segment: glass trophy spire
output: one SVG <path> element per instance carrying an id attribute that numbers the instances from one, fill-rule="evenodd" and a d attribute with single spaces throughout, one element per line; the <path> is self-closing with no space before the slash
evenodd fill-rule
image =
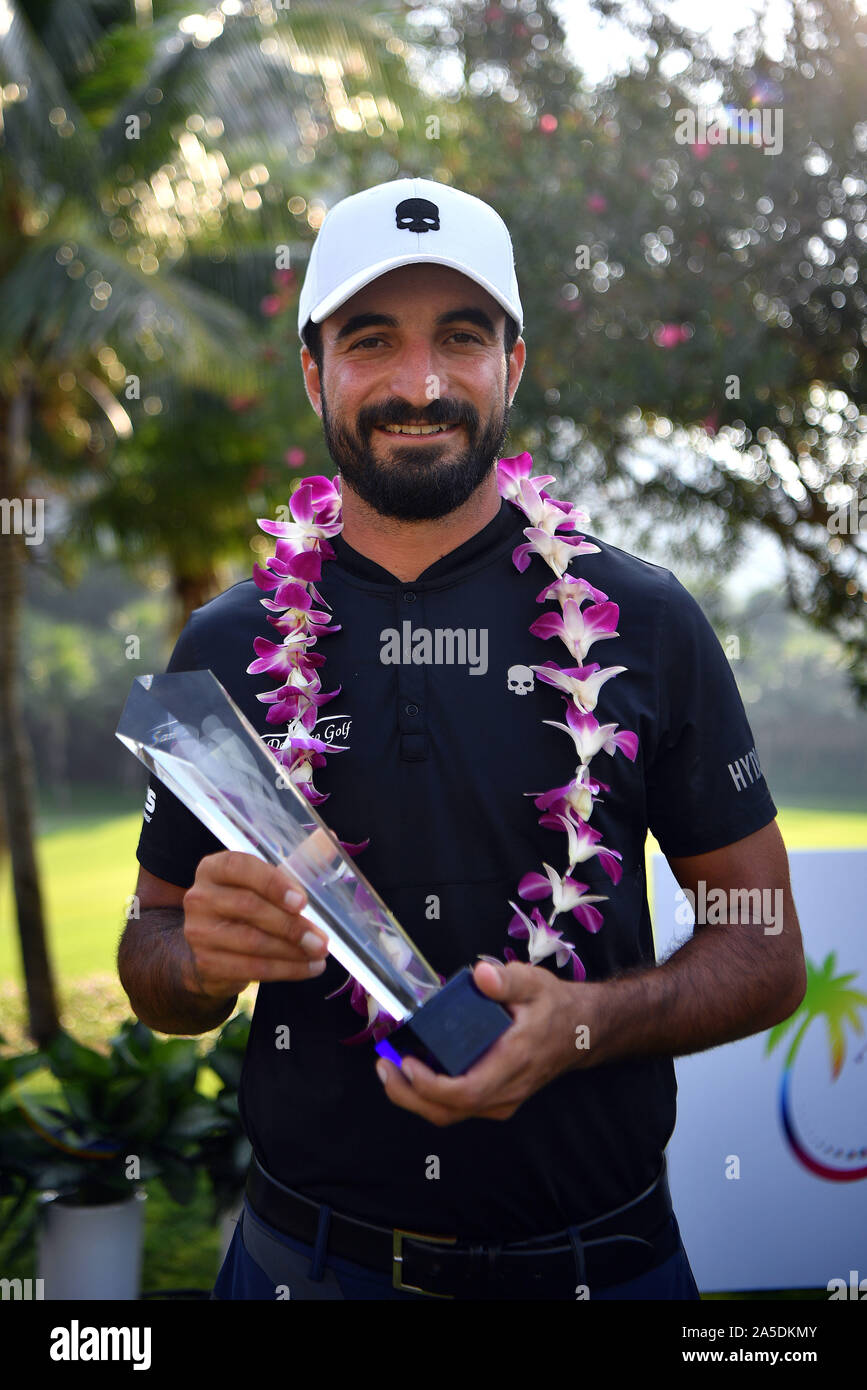
<path id="1" fill-rule="evenodd" d="M 228 849 L 244 851 L 284 868 L 302 884 L 309 898 L 302 914 L 327 934 L 329 951 L 398 1023 L 403 1022 L 440 989 L 440 980 L 321 817 L 289 778 L 287 770 L 275 757 L 210 669 L 139 676 L 134 680 L 115 734 Z"/>

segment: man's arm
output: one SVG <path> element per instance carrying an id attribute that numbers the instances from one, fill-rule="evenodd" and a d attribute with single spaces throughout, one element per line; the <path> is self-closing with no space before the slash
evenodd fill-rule
<path id="1" fill-rule="evenodd" d="M 323 931 L 299 913 L 306 902 L 306 890 L 291 874 L 246 852 L 224 850 L 200 859 L 193 885 L 188 889 L 157 878 L 140 866 L 137 890 L 141 917 L 129 920 L 118 948 L 118 972 L 134 1012 L 148 1027 L 166 1033 L 199 1034 L 217 1027 L 231 1014 L 239 994 L 252 981 L 307 980 L 326 969 L 327 939 Z"/>
<path id="2" fill-rule="evenodd" d="M 706 923 L 697 922 L 692 937 L 659 966 L 634 969 L 599 984 L 599 1037 L 595 1048 L 591 1031 L 588 1063 L 633 1055 L 660 1054 L 678 1056 L 700 1051 L 759 1032 L 787 1018 L 805 997 L 806 973 L 800 929 L 791 889 L 786 851 L 776 820 L 744 839 L 703 855 L 668 859 L 677 880 L 698 905 L 709 899 Z"/>
<path id="3" fill-rule="evenodd" d="M 141 916 L 128 920 L 118 948 L 118 973 L 135 1014 L 146 1026 L 161 1032 L 175 1034 L 200 1034 L 219 1026 L 232 1012 L 238 995 L 230 996 L 222 1003 L 202 995 L 198 988 L 190 988 L 193 979 L 192 954 L 184 934 L 184 888 L 156 877 L 140 866 L 136 891 Z"/>
<path id="4" fill-rule="evenodd" d="M 438 1076 L 413 1057 L 400 1069 L 383 1059 L 376 1064 L 390 1101 L 442 1126 L 471 1117 L 509 1119 L 526 1099 L 562 1072 L 626 1057 L 652 1054 L 685 1055 L 759 1032 L 791 1015 L 805 994 L 806 975 L 800 929 L 792 897 L 785 848 L 775 821 L 746 838 L 708 854 L 668 860 L 681 885 L 697 895 L 703 879 L 706 895 L 721 887 L 731 903 L 730 890 L 769 889 L 771 908 L 782 905 L 782 924 L 767 921 L 697 925 L 693 937 L 662 964 L 640 967 L 599 982 L 568 982 L 541 968 L 515 963 L 502 967 L 480 962 L 473 971 L 477 987 L 510 1008 L 514 1024 L 466 1075 L 455 1078 Z M 578 1029 L 586 1030 L 586 1045 L 577 1046 Z"/>

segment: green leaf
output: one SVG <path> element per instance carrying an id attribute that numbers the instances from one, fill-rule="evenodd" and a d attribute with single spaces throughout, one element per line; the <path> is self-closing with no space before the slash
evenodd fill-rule
<path id="1" fill-rule="evenodd" d="M 65 1032 L 60 1032 L 47 1047 L 46 1052 L 52 1072 L 60 1081 L 87 1078 L 98 1080 L 106 1080 L 113 1074 L 110 1060 L 97 1052 L 81 1045 Z"/>
<path id="2" fill-rule="evenodd" d="M 148 1069 L 155 1050 L 155 1038 L 153 1033 L 138 1021 L 125 1020 L 117 1034 L 110 1040 L 112 1061 L 116 1072 L 121 1074 L 126 1066 L 139 1073 Z"/>
<path id="3" fill-rule="evenodd" d="M 164 1158 L 161 1164 L 160 1179 L 169 1194 L 174 1200 L 183 1205 L 187 1205 L 193 1200 L 196 1190 L 196 1170 L 194 1166 L 183 1161 L 169 1158 Z"/>
<path id="4" fill-rule="evenodd" d="M 145 1143 L 154 1139 L 161 1133 L 167 1121 L 168 1115 L 168 1107 L 158 1077 L 152 1075 L 143 1078 L 132 1112 L 127 1116 L 124 1128 L 125 1137 L 132 1143 Z"/>
<path id="5" fill-rule="evenodd" d="M 155 1064 L 165 1084 L 173 1088 L 181 1087 L 186 1090 L 193 1090 L 200 1064 L 199 1045 L 195 1039 L 173 1038 L 161 1044 L 155 1059 Z"/>
<path id="6" fill-rule="evenodd" d="M 248 1043 L 251 1024 L 251 1016 L 244 1011 L 240 1011 L 225 1024 L 220 1033 L 214 1050 L 226 1051 L 231 1049 L 243 1055 Z"/>
<path id="7" fill-rule="evenodd" d="M 217 1098 L 217 1105 L 221 1113 L 240 1124 L 240 1116 L 237 1093 L 233 1091 L 223 1091 Z"/>
<path id="8" fill-rule="evenodd" d="M 226 1087 L 234 1091 L 239 1088 L 243 1064 L 243 1057 L 230 1053 L 210 1054 L 207 1063 L 223 1082 Z"/>
<path id="9" fill-rule="evenodd" d="M 222 1127 L 223 1123 L 213 1103 L 197 1098 L 174 1116 L 161 1137 L 165 1143 L 172 1144 L 187 1139 L 200 1138 Z"/>
<path id="10" fill-rule="evenodd" d="M 70 1113 L 75 1119 L 85 1123 L 91 1123 L 97 1118 L 92 1103 L 92 1091 L 85 1081 L 65 1080 L 63 1084 L 63 1098 Z"/>

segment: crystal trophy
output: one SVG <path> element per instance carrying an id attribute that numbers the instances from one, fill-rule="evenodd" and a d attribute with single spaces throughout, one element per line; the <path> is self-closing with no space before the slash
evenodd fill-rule
<path id="1" fill-rule="evenodd" d="M 512 1022 L 506 1009 L 479 991 L 467 966 L 443 983 L 315 809 L 290 779 L 287 772 L 210 669 L 135 677 L 115 734 L 228 849 L 244 851 L 285 869 L 303 885 L 309 899 L 302 914 L 326 934 L 329 952 L 399 1025 L 375 1048 L 399 1066 L 404 1055 L 416 1055 L 437 1071 L 457 1076 L 472 1066 Z"/>

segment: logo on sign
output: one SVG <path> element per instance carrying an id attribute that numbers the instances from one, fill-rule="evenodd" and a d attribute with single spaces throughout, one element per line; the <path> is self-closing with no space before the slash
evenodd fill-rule
<path id="1" fill-rule="evenodd" d="M 867 1004 L 867 994 L 851 986 L 858 972 L 836 974 L 836 952 L 830 952 L 820 968 L 807 958 L 807 989 L 799 1008 L 787 1019 L 770 1030 L 765 1049 L 768 1054 L 786 1037 L 790 1038 L 780 1089 L 780 1118 L 787 1142 L 798 1162 L 816 1176 L 835 1182 L 856 1181 L 867 1177 L 867 1136 L 848 1127 L 863 1123 L 867 1112 L 867 1069 L 864 1046 L 856 1054 L 847 1049 L 846 1027 L 863 1036 L 864 1026 L 860 1014 Z M 827 1080 L 830 1061 L 830 1086 Z"/>

